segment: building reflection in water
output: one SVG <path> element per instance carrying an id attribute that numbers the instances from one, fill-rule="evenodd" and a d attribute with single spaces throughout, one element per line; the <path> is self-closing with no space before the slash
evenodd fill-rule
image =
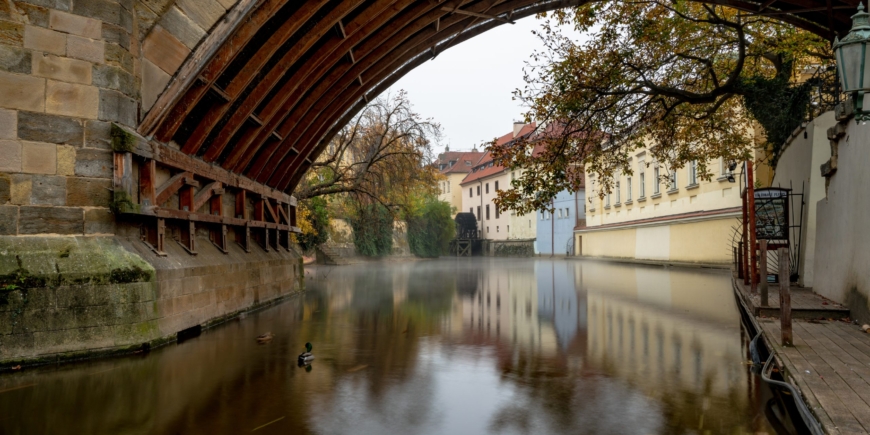
<path id="1" fill-rule="evenodd" d="M 282 418 L 257 433 L 413 433 L 417 434 L 510 433 L 660 434 L 681 433 L 747 433 L 763 431 L 747 392 L 750 384 L 742 353 L 739 320 L 726 274 L 564 260 L 444 259 L 436 261 L 378 263 L 332 268 L 316 268 L 307 272 L 308 292 L 284 304 L 207 332 L 200 338 L 158 350 L 145 357 L 109 360 L 0 377 L 0 433 L 245 433 L 265 423 Z M 310 373 L 295 367 L 295 358 L 306 341 L 314 342 L 316 359 Z M 258 347 L 252 338 L 266 329 L 276 332 L 275 341 Z"/>

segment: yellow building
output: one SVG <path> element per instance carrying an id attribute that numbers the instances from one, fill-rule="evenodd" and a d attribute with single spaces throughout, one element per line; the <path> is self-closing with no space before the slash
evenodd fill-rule
<path id="1" fill-rule="evenodd" d="M 670 263 L 701 263 L 727 266 L 731 261 L 732 235 L 741 224 L 740 167 L 733 173 L 736 182 L 730 182 L 728 164 L 721 160 L 708 164 L 708 168 L 712 168 L 713 176 L 709 182 L 700 178 L 696 161 L 678 170 L 670 170 L 652 159 L 648 149 L 640 149 L 629 159 L 634 173 L 620 175 L 611 193 L 599 198 L 600 186 L 594 174 L 586 173 L 587 203 L 586 227 L 575 231 L 575 243 L 577 255 Z M 762 176 L 762 185 L 765 181 L 766 167 L 754 171 Z"/>

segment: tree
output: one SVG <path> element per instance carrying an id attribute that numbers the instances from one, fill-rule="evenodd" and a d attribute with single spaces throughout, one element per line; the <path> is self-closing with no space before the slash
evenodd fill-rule
<path id="1" fill-rule="evenodd" d="M 314 164 L 307 175 L 306 180 L 294 193 L 298 200 L 325 195 L 345 194 L 357 198 L 367 198 L 362 202 L 377 202 L 389 208 L 396 206 L 402 207 L 408 204 L 410 195 L 436 191 L 438 172 L 429 164 L 433 161 L 432 142 L 440 139 L 440 126 L 429 119 L 424 120 L 414 112 L 405 92 L 401 90 L 394 98 L 382 97 L 373 101 L 337 134 Z"/>
<path id="2" fill-rule="evenodd" d="M 580 188 L 585 170 L 596 174 L 599 194 L 603 195 L 613 189 L 616 176 L 633 173 L 628 163 L 631 151 L 648 145 L 652 159 L 665 167 L 662 177 L 692 161 L 698 161 L 699 176 L 709 180 L 708 162 L 721 157 L 728 161 L 746 159 L 753 142 L 750 120 L 742 96 L 752 95 L 763 79 L 785 78 L 788 86 L 806 66 L 831 63 L 828 43 L 816 36 L 775 21 L 760 14 L 750 15 L 725 7 L 681 0 L 620 1 L 610 0 L 555 12 L 538 33 L 546 48 L 535 56 L 525 75 L 526 87 L 514 95 L 529 107 L 526 118 L 548 126 L 530 139 L 521 140 L 509 146 L 489 147 L 495 159 L 504 166 L 525 169 L 509 190 L 500 192 L 496 201 L 500 208 L 527 212 L 547 208 L 559 190 Z M 559 26 L 569 26 L 590 36 L 585 42 L 576 42 L 562 33 Z"/>
<path id="3" fill-rule="evenodd" d="M 407 218 L 408 228 L 408 241 L 412 253 L 418 257 L 431 258 L 436 258 L 447 252 L 449 244 L 455 235 L 455 227 L 452 210 L 450 204 L 439 200 L 434 196 L 429 196 L 424 199 L 422 206 Z"/>
<path id="4" fill-rule="evenodd" d="M 353 239 L 357 252 L 361 255 L 371 257 L 380 257 L 392 254 L 394 216 L 388 208 L 379 203 L 370 203 L 366 205 L 361 205 L 354 216 L 349 220 L 353 231 Z"/>
<path id="5" fill-rule="evenodd" d="M 302 233 L 295 236 L 297 241 L 304 252 L 308 252 L 318 245 L 326 242 L 328 238 L 329 222 L 329 218 L 326 199 L 319 197 L 315 197 L 304 200 L 298 202 L 298 213 L 297 220 L 299 223 Z"/>

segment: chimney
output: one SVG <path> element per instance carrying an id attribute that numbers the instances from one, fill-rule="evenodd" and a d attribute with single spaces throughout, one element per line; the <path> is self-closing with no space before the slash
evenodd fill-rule
<path id="1" fill-rule="evenodd" d="M 522 129 L 525 125 L 525 123 L 517 121 L 514 121 L 513 126 L 513 137 L 516 138 Z"/>

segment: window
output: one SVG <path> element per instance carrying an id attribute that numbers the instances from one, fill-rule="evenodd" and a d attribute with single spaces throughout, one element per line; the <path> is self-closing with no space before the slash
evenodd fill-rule
<path id="1" fill-rule="evenodd" d="M 558 209 L 558 218 L 561 219 L 562 217 L 562 209 L 560 209 L 562 208 Z"/>
<path id="2" fill-rule="evenodd" d="M 487 225 L 486 230 L 487 234 L 489 232 L 489 228 Z"/>
<path id="3" fill-rule="evenodd" d="M 646 173 L 642 172 L 639 175 L 639 192 L 640 198 L 644 198 L 645 196 L 645 174 Z"/>
<path id="4" fill-rule="evenodd" d="M 469 188 L 469 196 L 470 198 L 473 197 L 473 189 L 471 188 Z"/>
<path id="5" fill-rule="evenodd" d="M 567 218 L 571 217 L 570 216 L 569 208 L 565 208 L 565 217 Z"/>
<path id="6" fill-rule="evenodd" d="M 469 209 L 469 214 L 470 212 L 473 216 L 474 214 L 474 212 L 473 207 Z"/>
<path id="7" fill-rule="evenodd" d="M 495 181 L 495 186 L 494 184 L 495 191 L 498 191 L 499 190 L 499 186 L 498 181 Z"/>
<path id="8" fill-rule="evenodd" d="M 495 207 L 495 218 L 499 220 L 500 214 L 498 207 Z"/>
<path id="9" fill-rule="evenodd" d="M 446 187 L 447 189 L 447 193 L 451 192 L 450 191 L 450 184 L 449 182 L 445 182 Z"/>
<path id="10" fill-rule="evenodd" d="M 605 206 L 608 207 L 610 206 L 610 201 L 611 195 L 609 192 L 606 196 L 605 201 Z"/>
<path id="11" fill-rule="evenodd" d="M 515 180 L 516 176 L 515 172 L 511 172 L 511 180 Z"/>
<path id="12" fill-rule="evenodd" d="M 632 202 L 632 179 L 631 177 L 627 177 L 627 195 L 626 200 L 630 202 L 631 200 Z"/>
<path id="13" fill-rule="evenodd" d="M 486 220 L 490 220 L 490 207 L 488 203 L 485 207 L 486 219 Z"/>
<path id="14" fill-rule="evenodd" d="M 696 185 L 698 181 L 697 178 L 697 170 L 698 166 L 697 161 L 692 161 L 689 165 L 689 185 L 692 186 Z"/>
<path id="15" fill-rule="evenodd" d="M 545 219 L 544 215 L 544 211 L 541 211 L 540 216 L 540 220 L 544 220 Z"/>
<path id="16" fill-rule="evenodd" d="M 483 220 L 481 218 L 481 213 L 480 206 L 477 206 L 477 220 L 479 221 Z"/>
<path id="17" fill-rule="evenodd" d="M 657 166 L 655 169 L 654 167 L 654 179 L 655 177 L 654 186 L 654 194 L 659 194 L 660 192 L 660 170 Z"/>
<path id="18" fill-rule="evenodd" d="M 621 195 L 620 182 L 616 182 L 615 190 L 616 190 L 616 202 L 618 205 L 621 201 Z"/>
<path id="19" fill-rule="evenodd" d="M 472 162 L 467 160 L 465 162 L 466 166 L 471 166 L 472 164 Z"/>
<path id="20" fill-rule="evenodd" d="M 489 194 L 489 183 L 486 183 L 485 188 L 485 193 Z"/>
<path id="21" fill-rule="evenodd" d="M 510 231 L 510 227 L 511 226 L 507 225 L 507 230 L 508 234 Z"/>
<path id="22" fill-rule="evenodd" d="M 499 226 L 495 227 L 497 228 L 497 232 L 496 230 L 497 233 L 501 231 L 500 230 Z"/>
<path id="23" fill-rule="evenodd" d="M 481 189 L 479 185 L 478 184 L 476 191 L 477 189 L 477 194 L 479 197 L 481 193 Z"/>
<path id="24" fill-rule="evenodd" d="M 669 189 L 673 191 L 678 189 L 677 186 L 677 174 L 676 170 L 672 170 L 670 176 L 670 185 Z"/>
<path id="25" fill-rule="evenodd" d="M 728 171 L 727 166 L 723 157 L 719 157 L 719 168 L 720 176 L 724 177 L 728 175 Z"/>

